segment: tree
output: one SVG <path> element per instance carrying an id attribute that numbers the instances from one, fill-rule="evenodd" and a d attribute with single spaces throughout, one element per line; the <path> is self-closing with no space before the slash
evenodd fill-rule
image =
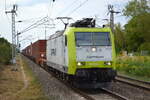
<path id="1" fill-rule="evenodd" d="M 135 52 L 144 50 L 148 50 L 150 53 L 150 49 L 148 49 L 150 45 L 150 19 L 149 21 L 150 15 L 150 8 L 148 4 L 148 1 L 146 0 L 133 0 L 129 2 L 125 7 L 123 11 L 124 15 L 128 17 L 130 17 L 130 18 L 129 22 L 125 25 L 126 38 L 127 42 L 127 50 L 129 51 L 133 51 Z"/>
<path id="2" fill-rule="evenodd" d="M 150 43 L 150 30 L 149 25 L 150 27 L 150 22 L 149 17 L 150 19 L 150 13 L 144 13 L 146 14 L 142 14 L 134 17 L 128 22 L 129 23 L 125 25 L 125 30 L 127 34 L 126 35 L 127 39 L 128 49 L 130 51 L 136 51 L 140 50 L 138 51 L 142 50 L 143 47 L 142 45 L 142 48 L 140 48 L 142 44 L 146 42 L 149 43 Z M 146 46 L 145 44 L 144 46 Z"/>
<path id="3" fill-rule="evenodd" d="M 148 5 L 148 1 L 146 0 L 133 0 L 131 1 L 127 4 L 123 10 L 124 15 L 128 17 L 132 17 L 140 15 L 144 13 L 150 13 L 150 7 Z"/>
<path id="4" fill-rule="evenodd" d="M 125 33 L 121 26 L 120 22 L 119 24 L 116 24 L 115 27 L 115 35 L 114 33 L 115 38 L 116 50 L 119 52 L 123 50 L 125 50 L 125 44 L 126 40 L 125 37 Z"/>
<path id="5" fill-rule="evenodd" d="M 9 63 L 9 62 L 11 58 L 11 45 L 6 39 L 2 38 L 0 38 L 0 63 L 6 64 Z"/>
<path id="6" fill-rule="evenodd" d="M 148 1 L 146 0 L 133 0 L 131 1 L 126 5 L 124 10 L 123 11 L 125 16 L 130 17 L 130 18 L 129 22 L 125 25 L 125 29 L 127 42 L 127 50 L 129 51 L 133 51 L 135 52 L 144 50 L 148 50 L 150 52 L 148 48 L 150 48 L 150 47 L 147 46 L 150 46 L 150 19 L 149 21 L 150 15 L 150 7 L 148 5 Z"/>

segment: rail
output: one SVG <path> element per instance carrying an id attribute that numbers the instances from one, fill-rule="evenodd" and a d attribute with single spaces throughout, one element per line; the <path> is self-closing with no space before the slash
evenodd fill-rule
<path id="1" fill-rule="evenodd" d="M 102 90 L 110 94 L 112 94 L 110 95 L 120 100 L 129 100 L 129 99 L 115 92 L 105 88 L 101 88 Z"/>
<path id="2" fill-rule="evenodd" d="M 142 89 L 150 91 L 150 82 L 147 82 L 138 80 L 124 76 L 118 75 L 115 80 L 119 82 L 127 84 L 138 88 L 142 88 Z"/>

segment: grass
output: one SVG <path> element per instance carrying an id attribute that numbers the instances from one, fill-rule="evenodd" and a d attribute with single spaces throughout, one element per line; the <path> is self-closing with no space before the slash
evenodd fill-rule
<path id="1" fill-rule="evenodd" d="M 141 80 L 148 81 L 150 81 L 150 57 L 148 56 L 135 56 L 133 57 L 118 57 L 117 62 L 117 69 L 120 74 L 124 74 L 132 77 L 137 78 Z"/>
<path id="2" fill-rule="evenodd" d="M 11 71 L 11 67 L 13 66 L 9 65 L 5 66 L 7 65 L 3 65 L 1 69 L 2 69 L 0 73 L 0 99 L 1 100 L 1 98 L 6 97 L 11 97 L 12 94 L 15 93 L 23 87 L 23 83 L 21 73 L 20 71 L 15 72 Z"/>
<path id="3" fill-rule="evenodd" d="M 11 67 L 13 66 L 3 66 L 4 69 L 0 73 L 0 100 L 48 100 L 48 99 L 44 94 L 42 90 L 41 86 L 39 82 L 32 72 L 31 69 L 30 69 L 25 61 L 24 60 L 22 65 L 24 69 L 27 81 L 29 81 L 26 83 L 28 83 L 27 87 L 23 89 L 24 85 L 23 77 L 21 71 L 20 67 L 18 67 L 18 71 L 14 72 L 16 71 L 11 71 Z"/>
<path id="4" fill-rule="evenodd" d="M 29 83 L 27 88 L 21 93 L 17 95 L 17 98 L 19 98 L 19 100 L 48 100 L 48 99 L 44 94 L 42 90 L 41 86 L 39 82 L 32 72 L 30 68 L 29 69 L 28 65 L 26 61 L 23 61 L 23 64 L 26 75 L 28 82 Z"/>
<path id="5" fill-rule="evenodd" d="M 0 62 L 0 74 L 2 70 L 2 66 L 3 66 Z"/>

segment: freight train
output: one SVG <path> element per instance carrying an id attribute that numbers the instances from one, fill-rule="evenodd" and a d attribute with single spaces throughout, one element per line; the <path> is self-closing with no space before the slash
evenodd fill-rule
<path id="1" fill-rule="evenodd" d="M 115 79 L 116 74 L 115 65 L 115 60 L 116 56 L 115 49 L 114 37 L 112 33 L 110 28 L 106 27 L 100 28 L 95 27 L 95 22 L 96 21 L 91 18 L 85 18 L 87 19 L 80 20 L 67 26 L 67 28 L 61 31 L 57 31 L 55 34 L 51 35 L 47 41 L 46 46 L 46 60 L 42 60 L 45 61 L 45 65 L 62 78 L 67 80 L 74 85 L 80 88 L 97 88 L 101 87 L 106 86 L 111 83 L 111 81 Z"/>

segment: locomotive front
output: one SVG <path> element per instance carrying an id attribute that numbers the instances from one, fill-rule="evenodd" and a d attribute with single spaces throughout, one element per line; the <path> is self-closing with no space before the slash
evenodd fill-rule
<path id="1" fill-rule="evenodd" d="M 115 77 L 116 76 L 115 65 L 115 47 L 113 34 L 111 32 L 110 28 L 100 28 L 90 27 L 92 28 L 86 27 L 69 27 L 66 33 L 67 37 L 68 55 L 68 73 L 73 75 L 75 76 L 74 79 L 77 84 L 80 84 L 81 87 L 91 88 L 96 87 L 102 87 L 109 84 Z M 83 87 L 82 85 L 83 83 Z"/>

